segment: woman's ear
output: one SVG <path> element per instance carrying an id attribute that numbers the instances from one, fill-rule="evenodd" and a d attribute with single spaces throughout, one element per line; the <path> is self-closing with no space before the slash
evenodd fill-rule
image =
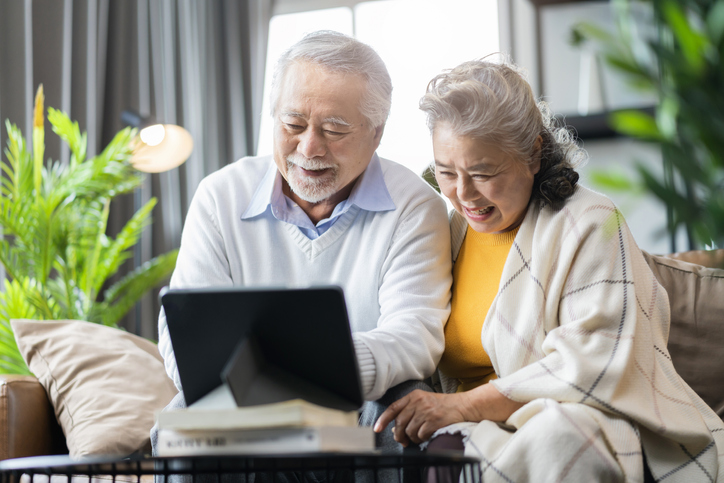
<path id="1" fill-rule="evenodd" d="M 542 136 L 538 135 L 534 144 L 533 151 L 531 158 L 531 162 L 528 167 L 533 175 L 537 174 L 540 170 L 541 166 L 542 144 L 543 141 Z"/>

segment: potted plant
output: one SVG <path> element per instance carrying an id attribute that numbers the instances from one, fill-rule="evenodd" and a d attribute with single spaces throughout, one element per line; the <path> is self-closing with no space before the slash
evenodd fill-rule
<path id="1" fill-rule="evenodd" d="M 145 293 L 165 280 L 174 268 L 177 254 L 175 250 L 152 259 L 107 287 L 106 283 L 130 257 L 143 229 L 151 222 L 150 214 L 157 200 L 152 199 L 135 213 L 114 238 L 106 234 L 110 203 L 116 196 L 134 191 L 142 182 L 141 174 L 130 164 L 135 129 L 127 128 L 119 132 L 99 155 L 86 159 L 86 134 L 61 111 L 48 108 L 48 119 L 53 131 L 70 147 L 71 157 L 67 164 L 44 161 L 44 98 L 41 84 L 36 97 L 31 149 L 26 145 L 23 135 L 16 126 L 6 121 L 8 138 L 5 159 L 0 162 L 3 171 L 0 202 L 0 260 L 7 275 L 0 296 L 0 373 L 30 374 L 17 348 L 9 322 L 12 318 L 85 320 L 116 327 L 119 321 Z"/>
<path id="2" fill-rule="evenodd" d="M 655 93 L 659 100 L 654 116 L 637 110 L 616 111 L 610 118 L 612 127 L 623 134 L 660 145 L 664 162 L 664 175 L 658 175 L 643 165 L 638 165 L 639 179 L 635 182 L 613 175 L 598 178 L 612 187 L 634 189 L 643 186 L 666 204 L 669 215 L 669 229 L 672 233 L 680 226 L 686 227 L 690 238 L 690 248 L 724 248 L 724 92 L 724 0 L 650 0 L 646 2 L 635 2 L 635 6 L 648 5 L 652 14 L 648 25 L 642 21 L 643 16 L 632 14 L 632 2 L 614 1 L 616 32 L 609 32 L 590 23 L 580 24 L 573 29 L 573 40 L 576 45 L 591 39 L 596 42 L 607 64 L 627 77 L 633 87 Z M 648 38 L 640 32 L 653 32 Z"/>

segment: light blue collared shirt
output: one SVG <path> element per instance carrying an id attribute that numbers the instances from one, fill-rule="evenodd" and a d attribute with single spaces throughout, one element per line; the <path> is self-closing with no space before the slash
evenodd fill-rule
<path id="1" fill-rule="evenodd" d="M 368 166 L 354 187 L 348 199 L 337 204 L 329 217 L 319 221 L 315 226 L 301 207 L 284 194 L 282 190 L 282 177 L 278 170 L 273 162 L 261 182 L 248 207 L 241 217 L 242 221 L 260 216 L 272 216 L 278 220 L 296 225 L 308 239 L 316 239 L 324 233 L 344 214 L 354 205 L 364 210 L 378 212 L 394 210 L 395 207 L 384 180 L 379 157 L 375 153 Z"/>

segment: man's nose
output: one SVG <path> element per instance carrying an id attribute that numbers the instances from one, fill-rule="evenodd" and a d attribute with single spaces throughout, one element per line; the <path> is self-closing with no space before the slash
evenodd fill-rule
<path id="1" fill-rule="evenodd" d="M 326 142 L 322 134 L 310 128 L 309 128 L 300 135 L 297 151 L 307 158 L 322 157 L 326 152 Z"/>

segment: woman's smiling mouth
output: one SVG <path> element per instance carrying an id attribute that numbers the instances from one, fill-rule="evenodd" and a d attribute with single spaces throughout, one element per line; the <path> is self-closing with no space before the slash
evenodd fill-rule
<path id="1" fill-rule="evenodd" d="M 466 212 L 471 215 L 477 216 L 481 216 L 487 214 L 495 208 L 491 206 L 484 208 L 475 210 L 467 208 L 468 207 L 463 207 Z"/>

